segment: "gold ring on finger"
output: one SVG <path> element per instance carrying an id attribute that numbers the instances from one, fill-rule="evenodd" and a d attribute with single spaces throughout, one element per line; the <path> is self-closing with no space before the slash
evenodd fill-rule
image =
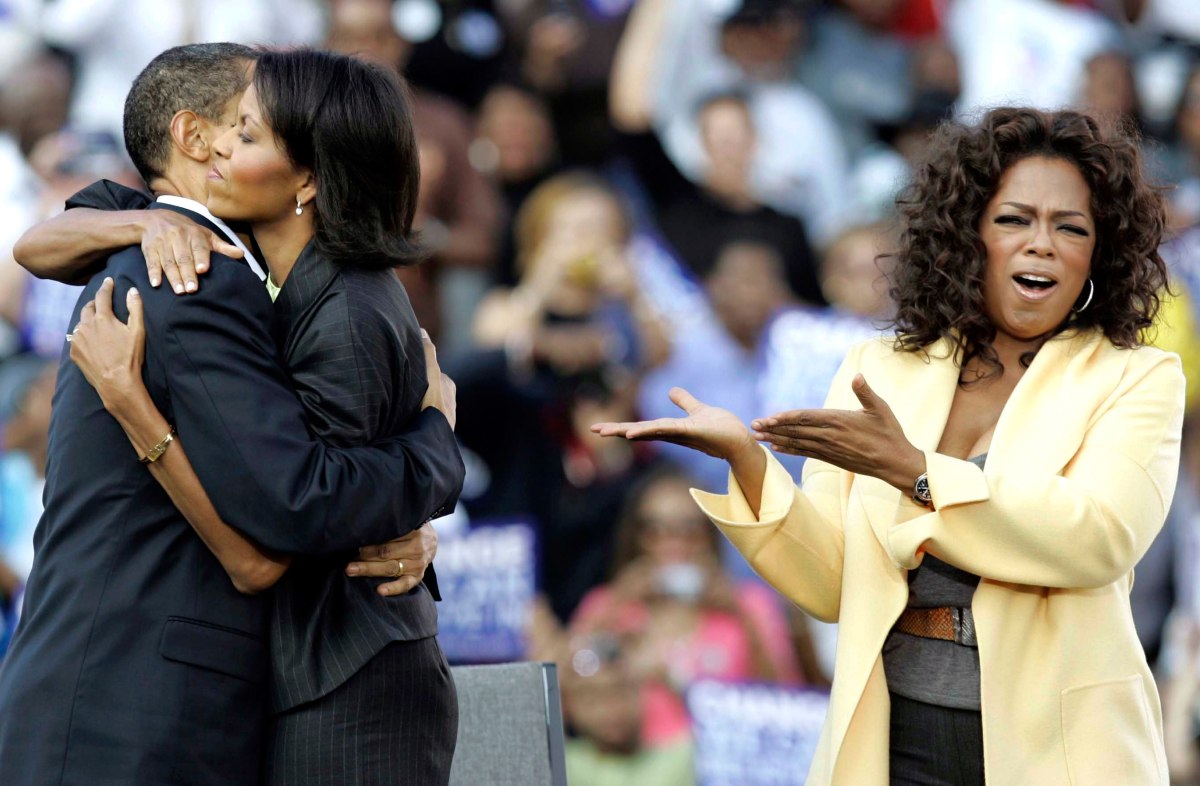
<path id="1" fill-rule="evenodd" d="M 396 567 L 393 576 L 398 577 L 403 574 L 404 566 L 402 561 L 396 559 Z"/>

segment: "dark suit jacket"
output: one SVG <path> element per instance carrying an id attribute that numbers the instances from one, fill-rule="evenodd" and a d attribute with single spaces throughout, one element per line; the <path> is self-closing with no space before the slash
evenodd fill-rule
<path id="1" fill-rule="evenodd" d="M 27 588 L 24 616 L 0 673 L 0 778 L 6 786 L 256 784 L 263 755 L 269 598 L 238 595 L 224 572 L 138 459 L 122 431 L 64 351 L 54 399 L 44 515 L 35 535 L 37 554 Z M 110 257 L 104 272 L 116 279 L 116 306 L 123 319 L 126 289 L 138 285 L 145 305 L 147 340 L 144 379 L 157 406 L 175 424 L 192 463 L 223 519 L 271 549 L 300 554 L 329 553 L 387 540 L 418 526 L 458 494 L 463 468 L 446 420 L 434 410 L 421 413 L 406 433 L 372 449 L 338 450 L 310 436 L 270 334 L 272 308 L 261 281 L 242 263 L 217 256 L 197 295 L 182 297 L 148 286 L 143 255 L 132 247 Z M 99 276 L 82 293 L 73 321 L 100 284 Z"/>
<path id="2" fill-rule="evenodd" d="M 299 257 L 275 303 L 277 334 L 288 371 L 307 413 L 309 427 L 324 443 L 344 447 L 368 444 L 406 431 L 418 415 L 427 384 L 420 328 L 403 286 L 392 270 L 367 270 L 335 264 L 309 244 Z M 432 565 L 427 571 L 425 583 L 404 596 L 382 599 L 375 590 L 382 581 L 345 577 L 344 568 L 352 554 L 296 559 L 276 589 L 271 644 L 274 671 L 272 705 L 277 712 L 320 697 L 337 688 L 391 642 L 424 639 L 437 633 L 436 584 Z"/>

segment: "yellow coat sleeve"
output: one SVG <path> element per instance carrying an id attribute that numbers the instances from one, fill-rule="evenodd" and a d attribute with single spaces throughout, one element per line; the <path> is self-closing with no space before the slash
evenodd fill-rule
<path id="1" fill-rule="evenodd" d="M 1153 362 L 1129 370 L 1109 405 L 1089 428 L 1082 445 L 1063 475 L 1048 476 L 1012 471 L 987 477 L 975 464 L 931 452 L 926 454 L 930 486 L 936 510 L 889 528 L 888 550 L 901 567 L 916 567 L 922 548 L 949 563 L 989 579 L 1029 585 L 1062 588 L 1093 588 L 1110 584 L 1131 571 L 1161 528 L 1174 491 L 1179 457 L 1185 383 L 1178 356 L 1162 353 Z"/>
<path id="2" fill-rule="evenodd" d="M 811 459 L 805 462 L 801 488 L 797 488 L 790 475 L 769 452 L 758 515 L 750 506 L 731 471 L 728 494 L 720 495 L 692 489 L 693 499 L 761 576 L 813 617 L 835 623 L 840 609 L 843 557 L 843 482 L 848 482 L 847 474 L 827 463 Z M 862 346 L 852 349 L 836 374 L 825 406 L 844 409 L 858 406 L 849 383 L 858 368 Z"/>

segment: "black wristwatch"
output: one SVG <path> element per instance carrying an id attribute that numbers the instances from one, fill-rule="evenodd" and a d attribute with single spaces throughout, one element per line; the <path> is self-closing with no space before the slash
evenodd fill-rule
<path id="1" fill-rule="evenodd" d="M 913 501 L 923 506 L 932 508 L 933 502 L 927 473 L 922 473 L 916 480 L 914 484 L 912 496 Z"/>

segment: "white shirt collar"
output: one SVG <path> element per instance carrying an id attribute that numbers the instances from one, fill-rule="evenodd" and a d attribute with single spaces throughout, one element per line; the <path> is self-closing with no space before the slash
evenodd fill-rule
<path id="1" fill-rule="evenodd" d="M 156 201 L 185 209 L 198 214 L 219 228 L 230 242 L 243 251 L 245 261 L 251 269 L 261 280 L 266 281 L 267 273 L 244 243 L 228 225 L 209 211 L 206 206 L 192 199 L 174 195 L 160 195 Z"/>

